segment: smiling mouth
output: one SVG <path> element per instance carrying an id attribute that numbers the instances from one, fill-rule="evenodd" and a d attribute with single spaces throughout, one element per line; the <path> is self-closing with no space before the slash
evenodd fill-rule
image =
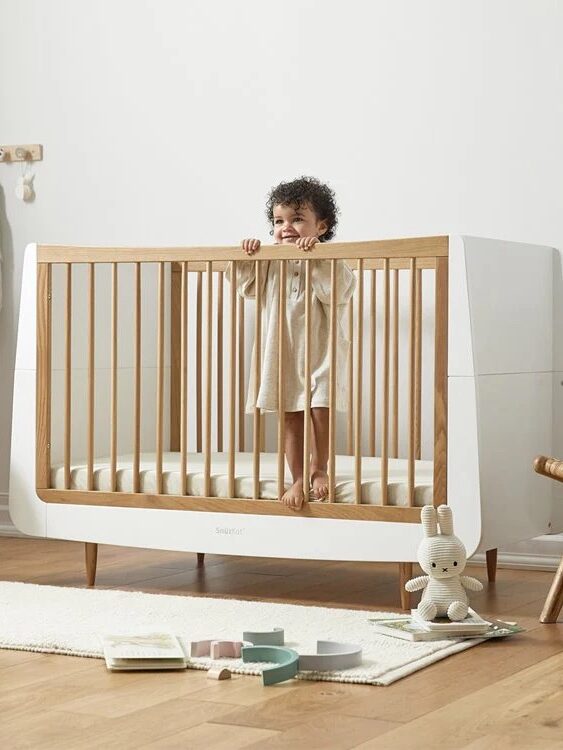
<path id="1" fill-rule="evenodd" d="M 281 238 L 284 240 L 294 240 L 298 238 L 298 235 L 294 235 L 296 236 L 285 236 Z"/>

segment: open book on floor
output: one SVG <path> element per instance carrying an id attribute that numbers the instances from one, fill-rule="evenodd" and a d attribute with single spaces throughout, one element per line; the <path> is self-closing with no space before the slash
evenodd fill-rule
<path id="1" fill-rule="evenodd" d="M 424 628 L 418 621 L 410 616 L 391 619 L 382 619 L 370 618 L 369 621 L 376 632 L 399 639 L 414 641 L 460 640 L 469 638 L 480 639 L 486 639 L 506 637 L 524 631 L 522 627 L 512 622 L 505 622 L 497 620 L 488 620 L 486 630 L 478 633 L 473 632 L 462 634 L 459 631 L 453 634 Z"/>
<path id="2" fill-rule="evenodd" d="M 104 655 L 108 669 L 115 671 L 148 670 L 162 670 L 185 669 L 187 665 L 186 655 L 177 637 L 166 633 L 154 633 L 145 635 L 107 635 L 102 637 Z"/>

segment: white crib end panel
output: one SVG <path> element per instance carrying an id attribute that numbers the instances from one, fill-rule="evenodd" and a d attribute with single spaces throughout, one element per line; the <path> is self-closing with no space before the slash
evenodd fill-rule
<path id="1" fill-rule="evenodd" d="M 25 249 L 19 311 L 15 370 L 27 369 L 36 370 L 36 313 L 37 245 L 32 243 L 27 245 Z"/>
<path id="2" fill-rule="evenodd" d="M 479 453 L 483 524 L 483 536 L 480 546 L 480 551 L 535 537 L 548 532 L 551 514 L 552 494 L 551 483 L 534 473 L 532 466 L 534 457 L 541 453 L 551 455 L 552 439 L 552 372 L 482 376 L 476 379 L 479 426 Z"/>
<path id="3" fill-rule="evenodd" d="M 324 519 L 310 519 L 199 512 L 49 504 L 47 511 L 47 533 L 49 537 L 136 547 L 234 555 L 304 559 L 362 561 L 414 561 L 422 534 L 420 524 L 412 524 Z"/>
<path id="4" fill-rule="evenodd" d="M 12 417 L 12 428 L 9 491 L 9 511 L 11 519 L 17 529 L 23 533 L 36 536 L 45 536 L 46 524 L 46 506 L 35 494 L 35 432 L 36 344 L 36 290 L 37 268 L 37 245 L 31 242 L 25 249 L 18 326 Z"/>
<path id="5" fill-rule="evenodd" d="M 467 281 L 464 238 L 460 236 L 449 236 L 449 277 L 448 314 L 449 318 L 448 329 L 448 376 L 470 376 L 474 374 L 473 350 Z"/>
<path id="6" fill-rule="evenodd" d="M 563 251 L 556 251 L 554 258 L 553 287 L 554 291 L 553 328 L 554 361 L 553 388 L 553 442 L 552 451 L 548 454 L 554 457 L 563 458 Z M 563 483 L 551 481 L 552 501 L 551 526 L 549 530 L 553 533 L 559 533 L 563 531 Z"/>
<path id="7" fill-rule="evenodd" d="M 527 372 L 543 372 L 553 369 L 553 266 L 556 251 L 550 247 L 474 237 L 463 237 L 475 375 Z"/>
<path id="8" fill-rule="evenodd" d="M 46 536 L 46 505 L 36 495 L 35 486 L 35 370 L 16 370 L 14 384 L 12 429 L 9 492 L 9 511 L 11 519 L 17 529 L 23 533 L 36 536 Z"/>
<path id="9" fill-rule="evenodd" d="M 544 455 L 549 455 L 554 457 L 563 458 L 563 370 L 553 373 L 553 422 L 552 449 L 549 453 L 545 451 Z M 552 503 L 550 533 L 561 533 L 563 530 L 563 483 L 540 477 L 551 485 Z M 560 322 L 558 330 L 562 332 L 558 339 L 563 339 L 563 321 Z M 541 452 L 537 450 L 537 455 Z"/>
<path id="10" fill-rule="evenodd" d="M 563 250 L 555 250 L 553 257 L 553 354 L 554 363 L 553 369 L 557 371 L 563 371 Z"/>
<path id="11" fill-rule="evenodd" d="M 464 542 L 468 557 L 475 553 L 481 540 L 482 526 L 478 432 L 475 379 L 468 377 L 449 377 L 448 382 L 448 503 L 453 510 L 455 534 Z"/>

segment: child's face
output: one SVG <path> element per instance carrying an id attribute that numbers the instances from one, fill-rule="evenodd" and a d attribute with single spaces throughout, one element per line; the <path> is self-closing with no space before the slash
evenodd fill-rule
<path id="1" fill-rule="evenodd" d="M 297 239 L 301 237 L 319 237 L 327 231 L 327 224 L 326 220 L 319 220 L 314 212 L 308 204 L 303 204 L 298 207 L 291 205 L 278 205 L 274 206 L 273 215 L 273 224 L 274 240 L 275 244 L 294 244 Z"/>

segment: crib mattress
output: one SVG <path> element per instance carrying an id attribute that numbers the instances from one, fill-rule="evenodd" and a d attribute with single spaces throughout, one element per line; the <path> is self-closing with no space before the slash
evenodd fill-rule
<path id="1" fill-rule="evenodd" d="M 362 457 L 361 504 L 381 505 L 381 459 L 377 457 Z M 335 502 L 355 504 L 355 456 L 337 455 L 336 460 L 336 471 Z M 388 504 L 395 506 L 408 506 L 407 459 L 388 459 Z M 254 485 L 253 474 L 253 453 L 235 453 L 235 496 L 241 498 L 252 498 Z M 432 503 L 433 487 L 433 461 L 417 460 L 415 464 L 415 493 L 414 504 L 419 507 Z M 260 499 L 277 499 L 277 453 L 260 453 Z M 211 460 L 210 496 L 228 498 L 228 453 L 212 453 Z M 162 494 L 181 495 L 180 452 L 165 452 L 163 458 Z M 187 495 L 202 496 L 204 483 L 204 456 L 200 453 L 188 453 L 187 458 Z M 155 453 L 142 453 L 140 457 L 140 493 L 156 494 Z M 117 460 L 116 483 L 117 491 L 133 493 L 133 455 L 120 455 Z M 101 457 L 94 460 L 94 490 L 110 492 L 110 457 Z M 72 462 L 70 489 L 87 490 L 87 464 L 85 460 Z M 53 465 L 51 476 L 51 487 L 64 490 L 64 465 Z M 286 473 L 286 487 L 291 483 Z"/>

